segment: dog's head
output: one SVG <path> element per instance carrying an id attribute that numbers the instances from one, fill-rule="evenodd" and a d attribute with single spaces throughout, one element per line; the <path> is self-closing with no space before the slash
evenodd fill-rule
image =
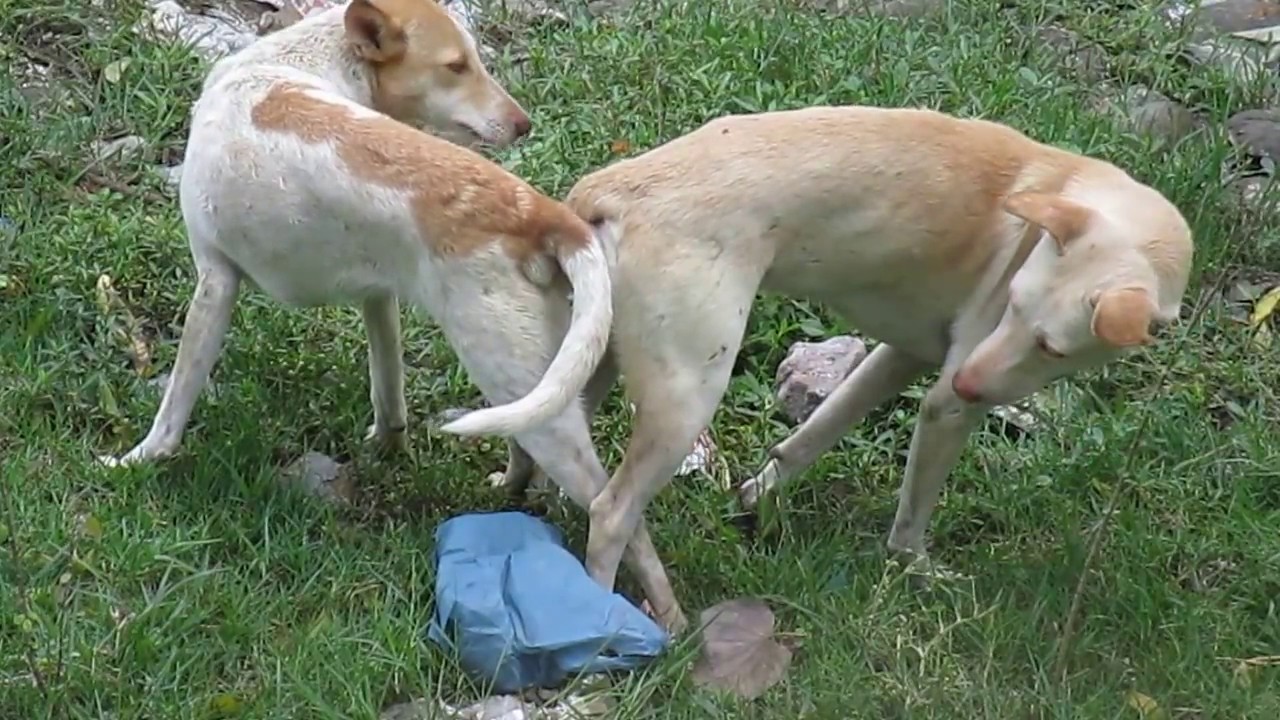
<path id="1" fill-rule="evenodd" d="M 356 56 L 369 65 L 372 78 L 372 101 L 374 108 L 404 123 L 424 129 L 467 147 L 481 143 L 504 147 L 529 132 L 532 123 L 523 109 L 487 71 L 480 59 L 473 37 L 446 11 L 433 0 L 352 0 L 345 12 L 345 33 Z"/>
<path id="2" fill-rule="evenodd" d="M 1010 195 L 1003 210 L 1028 222 L 1037 231 L 1030 238 L 1038 243 L 1009 283 L 1008 303 L 997 328 L 976 347 L 953 375 L 952 388 L 965 401 L 992 404 L 1010 403 L 1035 392 L 1058 377 L 1103 364 L 1131 350 L 1153 343 L 1152 330 L 1176 319 L 1189 276 L 1192 252 L 1191 232 L 1177 210 L 1151 188 L 1142 187 L 1136 192 L 1127 192 L 1123 211 L 1110 208 L 1105 212 L 1061 195 L 1027 192 Z"/>

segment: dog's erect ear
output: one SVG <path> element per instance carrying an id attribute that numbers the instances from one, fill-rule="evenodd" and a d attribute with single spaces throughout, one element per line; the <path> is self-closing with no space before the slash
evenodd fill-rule
<path id="1" fill-rule="evenodd" d="M 1085 232 L 1092 217 L 1092 211 L 1087 207 L 1056 195 L 1038 192 L 1019 192 L 1007 197 L 1003 204 L 1005 211 L 1047 230 L 1056 242 L 1060 254 L 1064 253 L 1067 245 Z"/>
<path id="2" fill-rule="evenodd" d="M 356 54 L 368 62 L 378 64 L 396 61 L 404 55 L 407 42 L 403 28 L 383 11 L 378 0 L 352 0 L 345 13 L 344 19 L 346 35 Z"/>
<path id="3" fill-rule="evenodd" d="M 1092 299 L 1093 313 L 1091 324 L 1091 333 L 1113 347 L 1122 348 L 1151 344 L 1154 340 L 1151 335 L 1150 330 L 1157 308 L 1150 293 L 1145 289 L 1137 287 L 1126 287 L 1097 291 Z"/>

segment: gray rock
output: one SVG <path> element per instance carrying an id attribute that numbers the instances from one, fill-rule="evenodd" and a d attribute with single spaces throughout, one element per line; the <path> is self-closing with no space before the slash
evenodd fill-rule
<path id="1" fill-rule="evenodd" d="M 1090 82 L 1099 82 L 1106 77 L 1110 61 L 1109 55 L 1101 46 L 1083 39 L 1076 33 L 1066 28 L 1056 25 L 1048 25 L 1039 29 L 1036 34 L 1037 39 L 1060 56 L 1069 72 L 1082 80 Z"/>
<path id="2" fill-rule="evenodd" d="M 1280 109 L 1251 109 L 1236 113 L 1226 121 L 1226 127 L 1231 141 L 1238 147 L 1253 156 L 1270 158 L 1274 160 L 1280 160 Z"/>
<path id="3" fill-rule="evenodd" d="M 1118 90 L 1107 88 L 1095 100 L 1093 107 L 1097 112 L 1114 114 L 1136 133 L 1156 140 L 1159 147 L 1166 148 L 1171 147 L 1200 127 L 1202 123 L 1186 106 L 1142 85 L 1134 85 Z"/>
<path id="4" fill-rule="evenodd" d="M 1212 4 L 1203 4 L 1191 15 L 1195 21 L 1220 33 L 1238 33 L 1280 26 L 1280 3 L 1275 0 L 1221 0 Z"/>
<path id="5" fill-rule="evenodd" d="M 1196 129 L 1196 119 L 1189 109 L 1183 105 L 1153 90 L 1140 86 L 1132 86 L 1125 92 L 1125 104 L 1130 122 L 1135 131 L 1167 145 L 1174 145 Z"/>
<path id="6" fill-rule="evenodd" d="M 865 15 L 904 19 L 921 19 L 945 8 L 948 0 L 802 0 L 810 7 L 827 12 L 852 15 Z"/>
<path id="7" fill-rule="evenodd" d="M 349 466 L 339 462 L 321 453 L 310 451 L 299 458 L 282 472 L 281 481 L 314 496 L 340 504 L 350 503 L 354 498 L 355 483 Z"/>
<path id="8" fill-rule="evenodd" d="M 831 338 L 819 343 L 798 342 L 792 345 L 783 361 L 779 365 L 775 380 L 777 387 L 777 400 L 783 411 L 794 422 L 803 422 L 836 387 L 867 355 L 867 348 L 861 340 L 847 335 Z"/>

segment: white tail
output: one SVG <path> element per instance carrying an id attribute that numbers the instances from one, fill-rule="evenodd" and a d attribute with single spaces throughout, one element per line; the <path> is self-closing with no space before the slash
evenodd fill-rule
<path id="1" fill-rule="evenodd" d="M 606 352 L 612 321 L 612 291 L 608 253 L 614 240 L 612 222 L 593 226 L 592 243 L 563 250 L 557 245 L 557 258 L 573 288 L 573 300 L 570 324 L 562 343 L 544 375 L 535 387 L 522 398 L 507 404 L 473 411 L 443 426 L 442 431 L 460 435 L 489 435 L 510 436 L 550 420 L 578 399 Z"/>

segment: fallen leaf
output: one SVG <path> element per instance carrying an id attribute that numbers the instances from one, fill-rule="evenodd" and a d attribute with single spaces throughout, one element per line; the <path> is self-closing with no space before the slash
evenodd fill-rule
<path id="1" fill-rule="evenodd" d="M 748 598 L 724 601 L 703 611 L 700 616 L 702 645 L 691 674 L 695 684 L 730 691 L 748 700 L 757 698 L 784 677 L 792 658 L 791 650 L 777 642 L 774 636 L 774 614 L 762 600 Z"/>
<path id="2" fill-rule="evenodd" d="M 1159 720 L 1165 717 L 1163 710 L 1154 699 L 1149 696 L 1135 690 L 1132 690 L 1127 693 L 1127 704 L 1138 712 L 1141 718 L 1145 720 Z"/>
<path id="3" fill-rule="evenodd" d="M 235 695 L 228 693 L 222 693 L 214 696 L 211 700 L 209 706 L 214 717 L 222 718 L 235 716 L 240 714 L 244 704 Z"/>
<path id="4" fill-rule="evenodd" d="M 1250 327 L 1254 330 L 1253 340 L 1256 348 L 1267 349 L 1271 344 L 1271 335 L 1270 330 L 1265 323 L 1274 314 L 1277 307 L 1280 303 L 1280 285 L 1269 291 L 1256 301 L 1249 318 Z"/>
<path id="5" fill-rule="evenodd" d="M 121 347 L 130 358 L 134 371 L 145 379 L 153 373 L 151 350 L 142 330 L 142 325 L 129 309 L 115 288 L 109 275 L 103 274 L 98 279 L 96 285 L 96 298 L 99 309 L 108 325 L 108 334 L 117 345 Z"/>
<path id="6" fill-rule="evenodd" d="M 1280 302 L 1280 285 L 1269 291 L 1256 302 L 1253 310 L 1250 316 L 1250 325 L 1256 328 L 1264 322 L 1273 314 Z"/>
<path id="7" fill-rule="evenodd" d="M 622 139 L 616 139 L 611 142 L 610 147 L 610 151 L 615 154 L 624 154 L 630 151 L 631 147 L 629 141 Z"/>
<path id="8" fill-rule="evenodd" d="M 1232 673 L 1236 682 L 1240 687 L 1249 688 L 1252 684 L 1252 675 L 1255 670 L 1262 667 L 1280 666 L 1280 654 L 1270 656 L 1262 656 L 1240 659 L 1236 663 Z"/>
<path id="9" fill-rule="evenodd" d="M 101 539 L 103 535 L 103 528 L 101 522 L 94 516 L 90 514 L 82 516 L 80 524 L 80 528 L 84 535 L 95 540 Z"/>
<path id="10" fill-rule="evenodd" d="M 123 58 L 107 65 L 103 71 L 103 76 L 106 81 L 112 84 L 118 83 L 121 79 L 125 70 L 130 66 L 131 58 Z"/>

